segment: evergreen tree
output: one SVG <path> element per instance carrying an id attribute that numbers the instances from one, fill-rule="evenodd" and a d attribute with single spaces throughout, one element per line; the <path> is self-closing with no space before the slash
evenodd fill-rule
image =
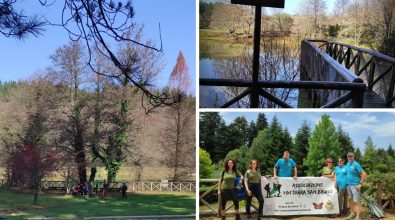
<path id="1" fill-rule="evenodd" d="M 200 147 L 209 153 L 214 162 L 218 162 L 219 158 L 216 154 L 221 150 L 217 149 L 221 146 L 222 139 L 219 139 L 221 131 L 223 132 L 223 128 L 225 125 L 225 123 L 221 117 L 218 112 L 201 112 L 200 115 L 199 143 Z"/>
<path id="2" fill-rule="evenodd" d="M 295 143 L 291 149 L 290 150 L 291 156 L 295 161 L 297 165 L 298 172 L 298 176 L 304 176 L 308 173 L 306 173 L 306 168 L 303 164 L 303 159 L 307 156 L 308 142 L 309 139 L 311 134 L 311 130 L 306 120 L 302 122 L 302 126 L 299 128 L 295 137 Z"/>
<path id="3" fill-rule="evenodd" d="M 287 127 L 285 127 L 283 131 L 282 140 L 282 144 L 280 146 L 280 152 L 288 151 L 292 148 L 293 144 L 292 138 Z"/>
<path id="4" fill-rule="evenodd" d="M 247 146 L 248 142 L 248 136 L 249 128 L 247 120 L 243 117 L 237 117 L 228 127 L 229 135 L 228 139 L 229 138 L 234 141 L 229 143 L 233 146 L 230 148 L 234 149 L 241 146 Z"/>
<path id="5" fill-rule="evenodd" d="M 260 164 L 261 171 L 268 173 L 272 173 L 274 165 L 278 158 L 282 156 L 281 148 L 283 148 L 284 138 L 284 133 L 282 128 L 276 116 L 272 120 L 272 121 L 268 128 L 260 131 L 259 130 L 258 137 L 254 139 L 250 152 L 250 158 L 259 160 Z"/>
<path id="6" fill-rule="evenodd" d="M 260 168 L 261 172 L 266 173 L 271 173 L 273 168 L 274 164 L 270 164 L 269 160 L 271 160 L 269 152 L 269 147 L 270 143 L 267 142 L 268 136 L 268 131 L 266 130 L 262 130 L 258 132 L 258 136 L 254 139 L 251 147 L 249 153 L 249 158 L 258 160 L 260 163 Z"/>
<path id="7" fill-rule="evenodd" d="M 258 115 L 256 124 L 258 131 L 262 130 L 268 127 L 268 123 L 264 113 L 259 113 Z"/>
<path id="8" fill-rule="evenodd" d="M 336 133 L 340 144 L 340 154 L 337 156 L 342 156 L 340 157 L 345 158 L 347 153 L 350 152 L 354 152 L 354 149 L 352 141 L 348 134 L 343 130 L 341 126 L 339 126 Z"/>
<path id="9" fill-rule="evenodd" d="M 388 146 L 388 147 L 387 151 L 388 155 L 395 159 L 395 154 L 391 144 Z"/>
<path id="10" fill-rule="evenodd" d="M 247 146 L 250 147 L 251 147 L 252 143 L 254 139 L 258 134 L 258 130 L 256 125 L 253 120 L 252 122 L 251 120 L 249 127 L 249 129 L 247 139 Z"/>
<path id="11" fill-rule="evenodd" d="M 308 154 L 304 161 L 304 166 L 308 167 L 307 175 L 312 176 L 320 176 L 322 173 L 322 168 L 325 164 L 324 162 L 326 158 L 330 157 L 335 158 L 340 154 L 340 145 L 336 133 L 336 129 L 334 125 L 330 119 L 329 115 L 325 114 L 321 116 L 321 120 L 315 127 L 311 137 L 309 140 Z"/>
<path id="12" fill-rule="evenodd" d="M 370 173 L 374 171 L 374 167 L 377 163 L 378 159 L 378 153 L 376 147 L 373 142 L 370 136 L 369 135 L 367 139 L 365 142 L 365 151 L 361 161 L 362 162 L 361 165 L 367 173 Z"/>
<path id="13" fill-rule="evenodd" d="M 354 153 L 354 158 L 357 162 L 358 161 L 362 159 L 362 154 L 359 148 L 357 146 L 356 149 Z"/>

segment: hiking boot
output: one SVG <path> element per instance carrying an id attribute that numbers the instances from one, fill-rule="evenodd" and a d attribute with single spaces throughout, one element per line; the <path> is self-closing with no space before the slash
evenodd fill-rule
<path id="1" fill-rule="evenodd" d="M 350 220 L 354 218 L 354 214 L 352 213 L 345 219 Z"/>
<path id="2" fill-rule="evenodd" d="M 241 220 L 240 214 L 236 214 L 236 216 L 235 220 Z"/>
<path id="3" fill-rule="evenodd" d="M 251 219 L 252 217 L 250 213 L 248 213 L 247 216 L 248 219 Z"/>
<path id="4" fill-rule="evenodd" d="M 225 216 L 221 216 L 221 220 L 226 220 L 226 217 Z"/>

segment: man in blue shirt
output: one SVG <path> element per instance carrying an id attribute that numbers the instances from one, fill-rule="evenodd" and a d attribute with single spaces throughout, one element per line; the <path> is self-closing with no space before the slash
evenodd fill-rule
<path id="1" fill-rule="evenodd" d="M 362 211 L 362 207 L 360 201 L 360 196 L 361 196 L 360 192 L 362 185 L 365 181 L 366 177 L 366 173 L 365 172 L 361 166 L 356 160 L 355 162 L 354 153 L 350 151 L 347 155 L 348 162 L 346 165 L 346 178 L 347 190 L 349 198 L 351 213 L 347 218 L 348 219 L 352 219 L 355 215 L 355 220 L 359 220 L 360 218 L 360 214 Z"/>
<path id="2" fill-rule="evenodd" d="M 346 191 L 347 191 L 346 176 L 347 173 L 343 158 L 339 157 L 337 160 L 338 166 L 335 167 L 334 172 L 334 184 L 335 186 L 338 190 L 338 194 L 339 206 L 340 214 L 344 214 L 345 210 L 346 212 L 346 207 L 344 207 L 347 196 Z"/>
<path id="3" fill-rule="evenodd" d="M 294 178 L 297 178 L 297 169 L 296 164 L 293 159 L 289 158 L 289 153 L 288 151 L 284 151 L 283 156 L 283 158 L 278 159 L 274 167 L 274 178 L 276 179 L 279 177 L 291 177 L 292 169 L 294 172 Z"/>

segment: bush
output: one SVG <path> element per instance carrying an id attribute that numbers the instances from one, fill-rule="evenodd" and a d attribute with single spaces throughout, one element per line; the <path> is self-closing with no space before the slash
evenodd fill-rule
<path id="1" fill-rule="evenodd" d="M 200 148 L 199 149 L 199 178 L 208 178 L 211 174 L 213 171 L 214 167 L 211 160 L 210 155 L 204 150 Z"/>

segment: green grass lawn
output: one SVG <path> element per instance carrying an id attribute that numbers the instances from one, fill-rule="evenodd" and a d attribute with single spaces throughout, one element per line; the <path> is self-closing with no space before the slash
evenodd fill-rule
<path id="1" fill-rule="evenodd" d="M 20 193 L 7 190 L 0 190 L 0 218 L 4 217 L 8 218 L 23 219 L 31 217 L 55 217 L 65 219 L 75 219 L 92 216 L 127 216 L 150 215 L 174 215 L 195 214 L 195 193 L 162 193 L 156 194 L 150 193 L 128 194 L 128 200 L 121 200 L 120 194 L 116 193 L 104 198 L 97 197 L 95 198 L 78 198 L 70 195 L 48 194 L 40 195 L 38 199 L 40 205 L 32 206 L 32 195 L 24 193 Z"/>

